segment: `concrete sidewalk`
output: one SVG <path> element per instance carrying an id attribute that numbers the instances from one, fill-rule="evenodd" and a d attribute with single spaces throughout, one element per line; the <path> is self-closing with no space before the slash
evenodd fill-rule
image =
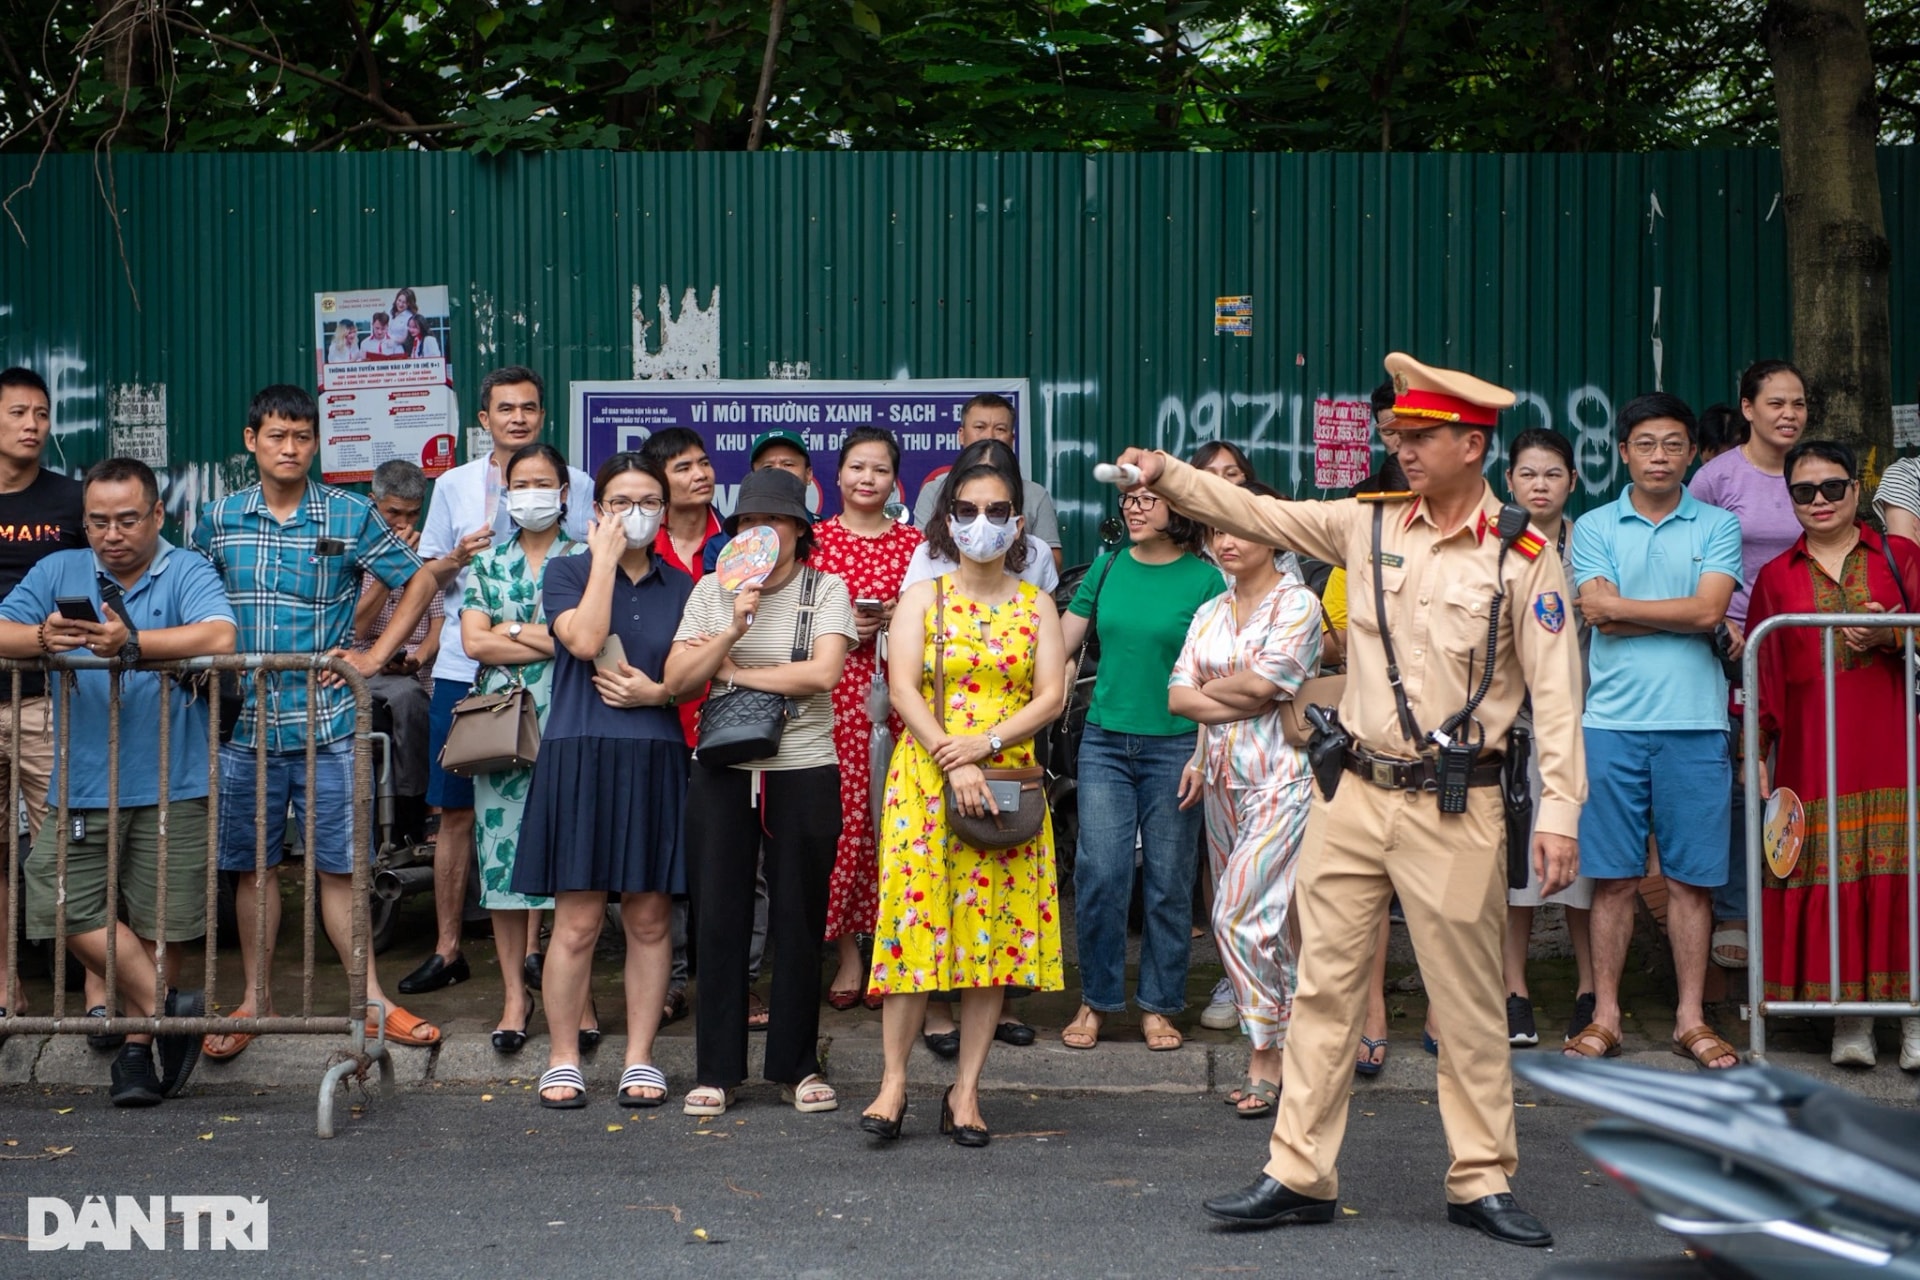
<path id="1" fill-rule="evenodd" d="M 1177 1052 L 1148 1052 L 1134 1011 L 1112 1016 L 1096 1050 L 1069 1050 L 1058 1037 L 1078 1009 L 1078 974 L 1069 920 L 1067 990 L 1028 996 L 1008 1006 L 1040 1033 L 1033 1047 L 994 1046 L 985 1086 L 1003 1090 L 1223 1092 L 1244 1081 L 1248 1047 L 1242 1035 L 1201 1028 L 1197 1017 L 1221 971 L 1211 937 L 1195 939 L 1187 1011 L 1176 1019 L 1188 1040 Z M 444 1041 L 434 1049 L 391 1048 L 398 1083 L 416 1087 L 488 1086 L 529 1089 L 547 1060 L 544 1006 L 537 1008 L 528 1044 L 515 1057 L 494 1053 L 489 1038 L 500 1017 L 501 983 L 490 939 L 470 938 L 463 944 L 473 980 L 405 1002 L 410 1010 L 441 1025 Z M 1395 926 L 1390 944 L 1387 991 L 1391 1046 L 1381 1075 L 1354 1081 L 1357 1090 L 1435 1091 L 1437 1060 L 1419 1048 L 1427 1004 L 1404 928 Z M 1811 1020 L 1788 1019 L 1769 1024 L 1769 1061 L 1885 1101 L 1914 1102 L 1920 1080 L 1897 1069 L 1897 1023 L 1881 1024 L 1881 1066 L 1871 1071 L 1831 1067 L 1826 1060 L 1827 1031 Z M 347 1046 L 344 1037 L 276 1035 L 260 1038 L 230 1063 L 201 1062 L 195 1085 L 316 1087 L 331 1058 Z M 1627 1014 L 1625 1060 L 1678 1071 L 1693 1067 L 1666 1050 L 1673 1031 L 1669 981 L 1661 976 L 1664 957 L 1642 940 L 1629 967 L 1622 998 Z M 0 1082 L 54 1086 L 105 1086 L 109 1055 L 88 1049 L 83 1036 L 14 1036 L 0 1048 Z M 1565 1027 L 1576 981 L 1561 914 L 1550 908 L 1538 911 L 1528 974 L 1543 1045 L 1522 1053 L 1555 1052 Z M 881 1078 L 881 1014 L 858 1007 L 848 1012 L 821 1008 L 822 1057 L 832 1077 L 856 1093 Z M 625 1013 L 617 959 L 603 954 L 595 959 L 593 986 L 605 1039 L 583 1066 L 595 1089 L 611 1089 L 623 1064 Z M 431 905 L 422 897 L 407 901 L 394 946 L 378 960 L 390 991 L 432 944 Z M 693 1017 L 661 1030 L 654 1055 L 678 1096 L 693 1080 Z M 290 901 L 274 971 L 281 1013 L 298 1012 L 300 943 L 298 911 Z M 328 948 L 320 944 L 315 1013 L 344 1012 L 344 985 Z M 222 949 L 219 965 L 220 1002 L 230 1008 L 241 990 L 238 950 Z M 1744 1052 L 1748 1033 L 1733 1002 L 1709 1009 L 1716 1029 Z M 945 1083 L 953 1067 L 917 1044 L 913 1068 L 916 1078 Z M 51 1010 L 51 985 L 42 977 L 25 982 L 29 1008 Z M 189 984 L 199 967 L 199 951 L 190 951 Z M 68 1009 L 78 1013 L 83 1002 L 77 992 L 68 996 Z M 1732 990 L 1744 991 L 1744 973 L 1732 973 Z M 823 995 L 832 975 L 830 957 L 820 981 Z M 750 1036 L 756 1071 L 760 1036 Z M 689 993 L 698 1016 L 697 980 Z"/>

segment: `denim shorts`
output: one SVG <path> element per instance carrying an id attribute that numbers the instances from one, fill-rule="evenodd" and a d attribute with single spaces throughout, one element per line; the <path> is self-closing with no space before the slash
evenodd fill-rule
<path id="1" fill-rule="evenodd" d="M 276 866 L 282 860 L 289 806 L 303 839 L 309 798 L 313 807 L 314 846 L 307 855 L 321 872 L 345 875 L 352 873 L 354 800 L 352 739 L 345 739 L 316 748 L 314 790 L 310 799 L 306 793 L 306 752 L 268 753 L 264 839 L 267 866 Z M 219 838 L 219 869 L 227 871 L 252 871 L 256 865 L 256 831 L 255 750 L 229 743 L 220 749 Z M 366 840 L 363 851 L 370 856 L 372 843 Z"/>
<path id="2" fill-rule="evenodd" d="M 1728 736 L 1725 730 L 1624 731 L 1587 728 L 1584 732 L 1589 795 L 1581 814 L 1579 836 L 1580 875 L 1604 879 L 1637 878 L 1647 871 L 1649 833 L 1657 844 L 1660 872 L 1667 878 L 1700 888 L 1715 888 L 1727 880 L 1731 789 Z"/>

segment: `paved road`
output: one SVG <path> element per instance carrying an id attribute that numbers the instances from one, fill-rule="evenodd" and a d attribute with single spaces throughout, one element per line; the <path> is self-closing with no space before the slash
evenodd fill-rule
<path id="1" fill-rule="evenodd" d="M 1446 1153 L 1436 1107 L 1420 1093 L 1374 1091 L 1356 1103 L 1344 1164 L 1347 1215 L 1334 1225 L 1245 1234 L 1212 1228 L 1196 1207 L 1200 1197 L 1250 1180 L 1264 1158 L 1264 1126 L 1239 1120 L 1214 1096 L 989 1094 L 986 1114 L 999 1135 L 987 1151 L 964 1151 L 935 1135 L 939 1094 L 916 1091 L 902 1141 L 879 1149 L 853 1128 L 860 1096 L 834 1114 L 804 1117 L 777 1103 L 771 1087 L 751 1090 L 729 1116 L 704 1124 L 672 1111 L 616 1111 L 603 1087 L 585 1112 L 542 1111 L 520 1087 L 400 1089 L 375 1100 L 329 1143 L 314 1138 L 312 1094 L 304 1089 L 198 1093 L 149 1111 L 113 1111 L 96 1092 L 0 1089 L 0 1190 L 0 1275 L 185 1275 L 405 1274 L 410 1280 L 444 1276 L 975 1277 L 1206 1275 L 1532 1277 L 1554 1260 L 1673 1257 L 1678 1249 L 1593 1171 L 1571 1142 L 1584 1113 L 1550 1102 L 1520 1109 L 1523 1197 L 1559 1234 L 1553 1253 L 1504 1247 L 1444 1222 L 1440 1195 Z M 167 1255 L 29 1253 L 23 1242 L 28 1195 L 266 1194 L 271 1206 L 271 1254 L 182 1252 L 177 1226 Z"/>

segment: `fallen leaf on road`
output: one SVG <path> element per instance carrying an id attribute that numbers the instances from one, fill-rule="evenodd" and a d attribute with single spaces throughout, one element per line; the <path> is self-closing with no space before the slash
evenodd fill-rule
<path id="1" fill-rule="evenodd" d="M 616 1123 L 608 1123 L 605 1130 L 610 1133 L 615 1133 L 623 1131 L 624 1126 Z"/>
<path id="2" fill-rule="evenodd" d="M 1359 1216 L 1359 1211 L 1349 1207 L 1343 1206 L 1341 1210 L 1344 1216 Z"/>
<path id="3" fill-rule="evenodd" d="M 223 1115 L 217 1118 L 222 1122 L 238 1122 L 239 1116 Z"/>
<path id="4" fill-rule="evenodd" d="M 756 1199 L 763 1198 L 763 1193 L 740 1187 L 730 1177 L 724 1180 L 726 1186 L 730 1191 Z"/>
<path id="5" fill-rule="evenodd" d="M 1369 1111 L 1364 1111 L 1360 1113 L 1365 1117 L 1374 1117 L 1377 1113 Z"/>
<path id="6" fill-rule="evenodd" d="M 56 1109 L 56 1114 L 61 1115 L 65 1115 L 70 1113 L 75 1109 L 71 1107 Z"/>
<path id="7" fill-rule="evenodd" d="M 1042 1138 L 1056 1136 L 1064 1136 L 1066 1130 L 1047 1130 L 1043 1131 L 1030 1131 L 1005 1133 L 994 1135 L 1003 1139 L 1024 1138 Z"/>
<path id="8" fill-rule="evenodd" d="M 209 1141 L 213 1139 L 214 1135 L 211 1131 L 199 1135 L 200 1140 Z"/>
<path id="9" fill-rule="evenodd" d="M 6 1139 L 3 1145 L 10 1147 L 14 1147 L 18 1145 L 18 1139 Z"/>
<path id="10" fill-rule="evenodd" d="M 493 1100 L 494 1095 L 490 1093 L 484 1093 L 480 1096 L 480 1100 L 484 1102 L 489 1102 Z"/>
<path id="11" fill-rule="evenodd" d="M 671 1214 L 674 1222 L 679 1225 L 683 1220 L 683 1212 L 678 1206 L 672 1205 L 649 1204 L 645 1205 L 627 1205 L 622 1207 L 630 1210 L 667 1212 Z"/>

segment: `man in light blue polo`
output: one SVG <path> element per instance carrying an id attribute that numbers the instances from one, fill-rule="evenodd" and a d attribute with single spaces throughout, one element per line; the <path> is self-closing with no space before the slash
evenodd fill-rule
<path id="1" fill-rule="evenodd" d="M 1669 892 L 1667 925 L 1678 981 L 1674 1051 L 1714 1070 L 1737 1065 L 1737 1054 L 1705 1023 L 1703 992 L 1712 916 L 1710 891 L 1724 881 L 1731 784 L 1726 719 L 1727 684 L 1711 639 L 1742 579 L 1740 526 L 1735 515 L 1691 497 L 1682 483 L 1697 450 L 1696 418 L 1684 401 L 1655 392 L 1629 401 L 1618 414 L 1618 448 L 1632 482 L 1618 500 L 1583 517 L 1574 528 L 1571 561 L 1578 606 L 1594 630 L 1584 722 L 1589 794 L 1580 822 L 1580 873 L 1596 880 L 1591 920 L 1595 999 L 1593 1021 L 1567 1044 L 1569 1056 L 1616 1056 L 1622 1020 L 1618 998 L 1651 833 Z M 1532 622 L 1556 631 L 1570 622 L 1559 602 L 1535 602 Z"/>
<path id="2" fill-rule="evenodd" d="M 115 927 L 115 971 L 121 1007 L 127 1016 L 151 1016 L 156 985 L 155 942 L 182 943 L 205 934 L 208 770 L 208 702 L 176 682 L 169 697 L 165 902 L 160 904 L 158 735 L 162 717 L 159 675 L 132 671 L 122 673 L 117 788 L 109 790 L 110 675 L 104 670 L 76 672 L 68 697 L 53 696 L 55 733 L 65 739 L 68 767 L 63 780 L 57 758 L 47 803 L 57 809 L 65 789 L 66 823 L 44 823 L 23 868 L 28 936 L 53 937 L 62 901 L 69 947 L 93 975 L 105 979 L 108 927 Z M 203 557 L 171 546 L 160 534 L 164 513 L 152 469 L 136 460 L 115 457 L 92 466 L 84 480 L 82 518 L 91 549 L 58 551 L 38 561 L 0 606 L 0 656 L 21 659 L 75 651 L 124 660 L 169 660 L 235 651 L 237 624 L 219 575 Z M 113 1063 L 110 1099 L 117 1106 L 149 1106 L 180 1091 L 197 1057 L 198 1035 L 160 1037 L 160 1075 L 154 1075 L 152 1036 L 130 1034 Z M 106 857 L 110 830 L 120 851 L 119 902 L 108 901 Z M 196 993 L 168 994 L 165 1012 L 190 1017 L 204 1012 Z M 96 621 L 71 618 L 58 602 L 85 599 Z M 59 835 L 66 834 L 64 876 L 58 864 Z M 181 951 L 166 953 L 164 968 L 172 971 Z M 115 920 L 122 903 L 132 928 Z"/>

